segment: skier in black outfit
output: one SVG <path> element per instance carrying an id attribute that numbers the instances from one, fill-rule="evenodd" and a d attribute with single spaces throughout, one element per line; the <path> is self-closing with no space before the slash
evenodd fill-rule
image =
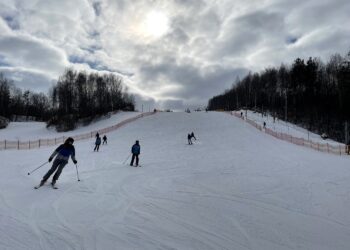
<path id="1" fill-rule="evenodd" d="M 136 167 L 137 167 L 139 163 L 139 159 L 138 155 L 139 157 L 141 146 L 140 148 L 139 142 L 137 139 L 134 145 L 133 145 L 131 149 L 132 157 L 131 161 L 130 166 L 133 166 L 134 161 L 136 158 Z"/>
<path id="2" fill-rule="evenodd" d="M 77 164 L 77 160 L 75 158 L 75 149 L 73 145 L 74 141 L 74 139 L 70 137 L 65 140 L 66 141 L 57 148 L 56 149 L 49 158 L 48 162 L 51 162 L 56 155 L 56 157 L 51 168 L 43 177 L 43 178 L 40 183 L 39 187 L 44 185 L 45 183 L 56 170 L 56 172 L 52 179 L 51 185 L 55 188 L 55 184 L 59 177 L 63 169 L 68 162 L 70 156 L 74 163 L 75 164 Z"/>
<path id="3" fill-rule="evenodd" d="M 97 135 L 95 143 L 95 146 L 94 151 L 98 151 L 97 152 L 99 151 L 99 147 L 101 143 L 101 137 L 100 139 L 99 135 Z"/>
<path id="4" fill-rule="evenodd" d="M 188 144 L 191 145 L 192 145 L 191 137 L 192 139 L 191 134 L 188 134 L 188 138 L 187 136 L 188 140 Z"/>
<path id="5" fill-rule="evenodd" d="M 107 144 L 107 138 L 105 134 L 103 137 L 103 143 L 101 144 Z"/>
<path id="6" fill-rule="evenodd" d="M 191 140 L 193 137 L 196 141 L 196 138 L 193 132 L 191 134 Z"/>
<path id="7" fill-rule="evenodd" d="M 95 136 L 96 138 L 99 137 L 99 133 L 97 132 Z"/>

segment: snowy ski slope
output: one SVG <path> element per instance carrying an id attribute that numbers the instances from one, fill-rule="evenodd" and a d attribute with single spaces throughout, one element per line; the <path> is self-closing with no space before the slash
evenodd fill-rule
<path id="1" fill-rule="evenodd" d="M 0 249 L 141 249 L 254 249 L 258 250 L 285 249 L 343 249 L 350 250 L 350 157 L 329 155 L 281 141 L 263 133 L 239 119 L 224 113 L 208 112 L 190 113 L 162 113 L 140 119 L 109 134 L 108 146 L 101 146 L 100 152 L 93 152 L 93 141 L 80 141 L 75 144 L 81 182 L 77 182 L 76 169 L 70 160 L 58 181 L 58 191 L 46 186 L 34 191 L 33 186 L 38 184 L 43 174 L 49 169 L 48 164 L 28 177 L 29 171 L 47 160 L 54 147 L 20 151 L 14 150 L 0 151 Z M 122 164 L 129 154 L 131 146 L 136 139 L 140 139 L 141 149 L 140 160 L 142 167 L 137 168 Z M 187 145 L 187 133 L 193 131 L 198 139 L 192 146 Z"/>
<path id="2" fill-rule="evenodd" d="M 81 126 L 73 131 L 63 132 L 57 133 L 54 128 L 46 128 L 46 122 L 35 122 L 31 121 L 27 122 L 11 122 L 7 128 L 0 130 L 0 141 L 5 140 L 18 140 L 22 141 L 44 139 L 66 136 L 78 135 L 79 134 L 86 133 L 111 126 L 112 126 L 122 121 L 132 117 L 135 117 L 141 113 L 139 112 L 117 112 L 116 114 L 112 114 L 109 118 L 105 117 L 101 117 L 97 122 L 90 124 L 86 126 Z"/>

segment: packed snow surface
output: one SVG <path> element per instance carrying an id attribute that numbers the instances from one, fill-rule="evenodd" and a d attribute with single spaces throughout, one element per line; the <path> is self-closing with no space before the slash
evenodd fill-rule
<path id="1" fill-rule="evenodd" d="M 55 147 L 27 150 L 16 150 L 0 151 L 0 249 L 153 249 L 231 249 L 282 250 L 287 249 L 350 250 L 350 157 L 325 154 L 279 140 L 265 134 L 239 119 L 224 113 L 208 112 L 192 113 L 161 113 L 140 119 L 108 134 L 108 145 L 101 145 L 100 152 L 93 152 L 93 140 L 75 142 L 80 179 L 78 183 L 75 166 L 70 161 L 63 171 L 58 183 L 59 190 L 55 190 L 46 185 L 37 190 L 33 188 L 49 168 L 48 164 L 28 176 L 28 172 L 46 161 Z M 123 163 L 129 155 L 131 146 L 136 139 L 140 140 L 141 148 L 140 162 L 142 167 L 132 167 Z M 193 145 L 187 145 L 187 134 L 193 131 L 197 138 Z"/>
<path id="2" fill-rule="evenodd" d="M 273 116 L 269 115 L 263 115 L 260 113 L 249 110 L 240 110 L 238 113 L 242 112 L 244 116 L 253 121 L 258 125 L 263 126 L 264 121 L 266 123 L 266 127 L 276 132 L 280 133 L 284 133 L 298 138 L 302 138 L 305 140 L 310 140 L 316 143 L 320 143 L 325 144 L 327 143 L 334 146 L 337 145 L 343 145 L 345 144 L 329 139 L 324 139 L 319 135 L 311 132 L 303 128 L 292 123 L 287 122 L 276 118 L 274 121 Z"/>

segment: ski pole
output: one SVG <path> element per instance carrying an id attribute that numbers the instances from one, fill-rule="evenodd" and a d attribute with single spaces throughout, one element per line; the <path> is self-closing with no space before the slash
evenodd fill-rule
<path id="1" fill-rule="evenodd" d="M 130 157 L 131 156 L 131 152 L 123 163 L 123 166 L 125 164 Z"/>
<path id="2" fill-rule="evenodd" d="M 80 181 L 79 176 L 77 164 L 75 164 L 76 168 L 77 176 L 77 180 Z"/>
<path id="3" fill-rule="evenodd" d="M 29 175 L 34 172 L 38 169 L 42 167 L 48 163 L 50 163 L 48 161 L 44 163 L 38 167 L 29 172 L 28 171 L 28 175 Z"/>

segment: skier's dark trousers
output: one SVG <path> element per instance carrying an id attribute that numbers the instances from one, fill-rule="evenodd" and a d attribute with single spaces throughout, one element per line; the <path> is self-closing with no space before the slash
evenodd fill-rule
<path id="1" fill-rule="evenodd" d="M 137 140 L 134 145 L 133 145 L 131 149 L 132 157 L 131 161 L 130 166 L 133 166 L 134 161 L 136 158 L 136 167 L 137 167 L 139 163 L 139 159 L 138 155 L 139 157 L 141 146 L 140 148 L 139 141 Z"/>
<path id="2" fill-rule="evenodd" d="M 75 165 L 78 162 L 75 158 L 75 149 L 73 145 L 74 141 L 74 139 L 70 137 L 62 144 L 53 152 L 48 161 L 51 162 L 56 155 L 56 157 L 51 168 L 44 176 L 40 184 L 40 186 L 44 185 L 45 182 L 49 179 L 51 175 L 55 172 L 55 173 L 52 179 L 52 185 L 54 185 L 58 179 L 63 169 L 68 162 L 70 156 L 73 161 Z"/>

